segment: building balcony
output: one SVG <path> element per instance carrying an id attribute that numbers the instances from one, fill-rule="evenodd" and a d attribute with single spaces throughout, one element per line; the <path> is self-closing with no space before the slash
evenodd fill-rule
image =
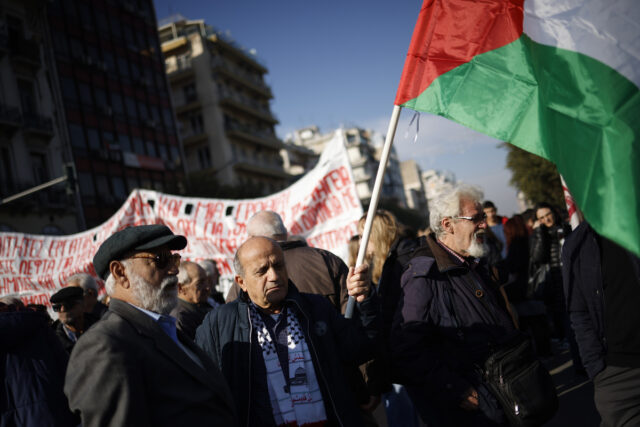
<path id="1" fill-rule="evenodd" d="M 195 79 L 195 72 L 193 67 L 191 58 L 180 57 L 176 57 L 176 61 L 169 61 L 165 62 L 165 70 L 168 76 L 170 83 L 175 83 L 187 80 Z"/>
<path id="2" fill-rule="evenodd" d="M 274 97 L 269 86 L 265 84 L 262 79 L 228 63 L 223 60 L 212 60 L 212 67 L 215 72 L 230 78 L 243 85 L 246 86 L 270 99 Z"/>
<path id="3" fill-rule="evenodd" d="M 214 43 L 222 49 L 229 53 L 234 55 L 249 64 L 262 73 L 268 73 L 267 69 L 255 55 L 248 53 L 234 41 L 227 38 L 219 33 L 215 33 L 208 36 L 208 40 Z"/>
<path id="4" fill-rule="evenodd" d="M 23 120 L 20 112 L 18 108 L 14 107 L 10 107 L 2 104 L 0 104 L 0 129 L 7 130 L 15 130 L 22 126 Z"/>
<path id="5" fill-rule="evenodd" d="M 259 106 L 254 102 L 252 100 L 231 94 L 221 94 L 220 105 L 224 107 L 236 109 L 270 123 L 275 124 L 279 123 L 277 117 L 266 108 Z"/>
<path id="6" fill-rule="evenodd" d="M 235 123 L 225 125 L 225 132 L 228 137 L 234 139 L 238 139 L 263 146 L 270 149 L 278 150 L 284 147 L 283 143 L 272 134 L 252 128 L 252 127 Z"/>
<path id="7" fill-rule="evenodd" d="M 53 136 L 53 122 L 51 118 L 48 118 L 35 113 L 29 112 L 23 115 L 23 131 L 30 134 L 50 138 Z"/>
<path id="8" fill-rule="evenodd" d="M 39 44 L 33 41 L 25 39 L 21 37 L 13 37 L 9 41 L 11 60 L 16 63 L 33 67 L 41 67 L 40 47 Z"/>
<path id="9" fill-rule="evenodd" d="M 187 147 L 195 145 L 208 140 L 208 136 L 203 130 L 198 132 L 191 132 L 187 134 L 183 134 L 182 137 L 183 146 Z"/>
<path id="10" fill-rule="evenodd" d="M 196 100 L 175 107 L 175 109 L 176 115 L 180 115 L 186 113 L 196 110 L 200 109 L 202 106 L 200 101 L 196 99 Z"/>

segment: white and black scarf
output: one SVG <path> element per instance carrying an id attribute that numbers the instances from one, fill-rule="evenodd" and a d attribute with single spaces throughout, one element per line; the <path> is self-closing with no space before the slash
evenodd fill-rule
<path id="1" fill-rule="evenodd" d="M 291 309 L 286 310 L 287 314 L 286 325 L 289 371 L 290 381 L 286 382 L 278 357 L 275 344 L 266 325 L 254 305 L 249 303 L 251 322 L 257 334 L 257 338 L 262 351 L 267 373 L 267 383 L 274 419 L 277 426 L 300 427 L 322 426 L 326 424 L 327 418 L 321 393 L 317 380 L 313 363 L 304 335 L 297 318 Z"/>

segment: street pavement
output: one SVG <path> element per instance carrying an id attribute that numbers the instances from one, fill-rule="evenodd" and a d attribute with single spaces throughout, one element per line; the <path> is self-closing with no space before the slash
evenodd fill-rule
<path id="1" fill-rule="evenodd" d="M 593 398 L 593 384 L 586 376 L 575 374 L 571 357 L 569 350 L 560 350 L 554 345 L 554 356 L 544 362 L 549 370 L 555 383 L 559 399 L 559 410 L 553 419 L 544 426 L 551 427 L 564 427 L 568 426 L 591 427 L 598 427 L 600 423 L 600 418 L 596 410 Z"/>

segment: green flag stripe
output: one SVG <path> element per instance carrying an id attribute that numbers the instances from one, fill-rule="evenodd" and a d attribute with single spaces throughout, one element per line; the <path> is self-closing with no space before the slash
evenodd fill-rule
<path id="1" fill-rule="evenodd" d="M 598 232 L 640 255 L 640 140 L 640 92 L 637 86 L 613 69 L 595 59 L 575 52 L 536 43 L 524 34 L 519 39 L 503 47 L 477 56 L 472 60 L 440 76 L 418 97 L 406 102 L 403 106 L 444 116 L 476 130 L 520 147 L 554 162 L 564 177 L 577 203 L 590 223 Z"/>

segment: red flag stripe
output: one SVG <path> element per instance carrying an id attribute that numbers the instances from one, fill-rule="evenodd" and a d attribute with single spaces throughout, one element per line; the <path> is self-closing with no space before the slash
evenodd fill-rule
<path id="1" fill-rule="evenodd" d="M 413 34 L 394 105 L 400 105 L 420 95 L 439 76 L 462 64 L 469 62 L 475 56 L 511 43 L 521 36 L 523 27 L 523 0 L 424 0 Z"/>

